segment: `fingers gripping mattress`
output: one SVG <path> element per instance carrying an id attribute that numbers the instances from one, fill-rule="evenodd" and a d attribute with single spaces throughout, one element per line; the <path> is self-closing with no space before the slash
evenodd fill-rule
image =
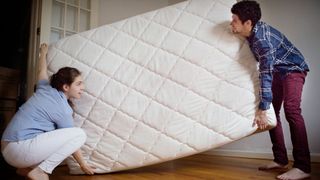
<path id="1" fill-rule="evenodd" d="M 85 145 L 81 148 L 85 159 L 91 165 L 97 168 L 96 172 L 105 173 L 140 167 L 184 157 L 212 149 L 253 134 L 257 128 L 252 126 L 255 113 L 258 103 L 258 89 L 259 85 L 257 69 L 257 64 L 247 45 L 245 40 L 235 36 L 229 31 L 230 9 L 235 1 L 217 0 L 191 0 L 140 15 L 68 37 L 50 45 L 48 55 L 49 74 L 55 72 L 63 66 L 70 66 L 78 68 L 82 73 L 86 87 L 84 94 L 80 100 L 75 101 L 75 125 L 84 129 L 88 136 Z M 70 157 L 67 161 L 71 174 L 79 174 L 83 173 L 74 159 Z M 269 124 L 273 127 L 276 123 L 273 108 L 268 111 Z"/>

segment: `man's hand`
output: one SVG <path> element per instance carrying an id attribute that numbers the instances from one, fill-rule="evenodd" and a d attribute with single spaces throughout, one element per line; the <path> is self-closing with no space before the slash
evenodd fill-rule
<path id="1" fill-rule="evenodd" d="M 256 114 L 253 125 L 254 127 L 257 123 L 258 128 L 262 130 L 266 129 L 268 126 L 268 119 L 266 113 L 267 115 L 267 111 L 265 110 L 261 110 L 259 109 L 256 113 Z"/>

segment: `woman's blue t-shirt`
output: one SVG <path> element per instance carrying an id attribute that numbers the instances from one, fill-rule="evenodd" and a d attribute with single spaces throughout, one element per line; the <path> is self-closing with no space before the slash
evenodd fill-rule
<path id="1" fill-rule="evenodd" d="M 20 107 L 18 111 L 13 117 L 4 132 L 2 138 L 3 141 L 19 141 L 23 140 L 30 139 L 42 133 L 51 131 L 56 129 L 73 127 L 73 118 L 72 116 L 73 112 L 72 108 L 68 105 L 67 99 L 64 93 L 56 89 L 51 87 L 48 80 L 40 80 L 37 85 L 36 92 Z"/>

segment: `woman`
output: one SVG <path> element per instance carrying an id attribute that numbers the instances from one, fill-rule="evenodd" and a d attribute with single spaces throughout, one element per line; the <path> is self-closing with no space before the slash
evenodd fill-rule
<path id="1" fill-rule="evenodd" d="M 41 44 L 40 48 L 39 69 L 37 88 L 35 93 L 26 103 L 21 106 L 8 125 L 3 134 L 1 142 L 1 151 L 5 160 L 11 165 L 17 168 L 17 173 L 26 176 L 31 179 L 49 179 L 48 174 L 51 174 L 54 168 L 60 164 L 66 158 L 72 154 L 84 172 L 91 175 L 94 174 L 93 169 L 85 163 L 79 148 L 85 143 L 86 135 L 82 129 L 73 127 L 73 112 L 71 99 L 75 98 L 80 99 L 84 86 L 80 73 L 76 68 L 66 67 L 62 68 L 56 73 L 52 75 L 49 83 L 47 72 L 46 56 L 48 49 L 47 44 Z"/>

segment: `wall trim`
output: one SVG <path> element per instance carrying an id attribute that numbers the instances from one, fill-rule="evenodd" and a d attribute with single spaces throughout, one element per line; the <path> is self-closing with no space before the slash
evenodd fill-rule
<path id="1" fill-rule="evenodd" d="M 210 150 L 203 153 L 204 154 L 221 156 L 236 157 L 248 158 L 263 159 L 273 159 L 273 155 L 272 152 L 259 152 L 243 151 L 235 150 L 231 150 L 213 149 L 215 150 Z M 319 163 L 320 161 L 320 153 L 311 153 L 311 162 Z M 289 160 L 293 160 L 293 158 L 292 153 L 288 153 L 288 156 Z"/>

